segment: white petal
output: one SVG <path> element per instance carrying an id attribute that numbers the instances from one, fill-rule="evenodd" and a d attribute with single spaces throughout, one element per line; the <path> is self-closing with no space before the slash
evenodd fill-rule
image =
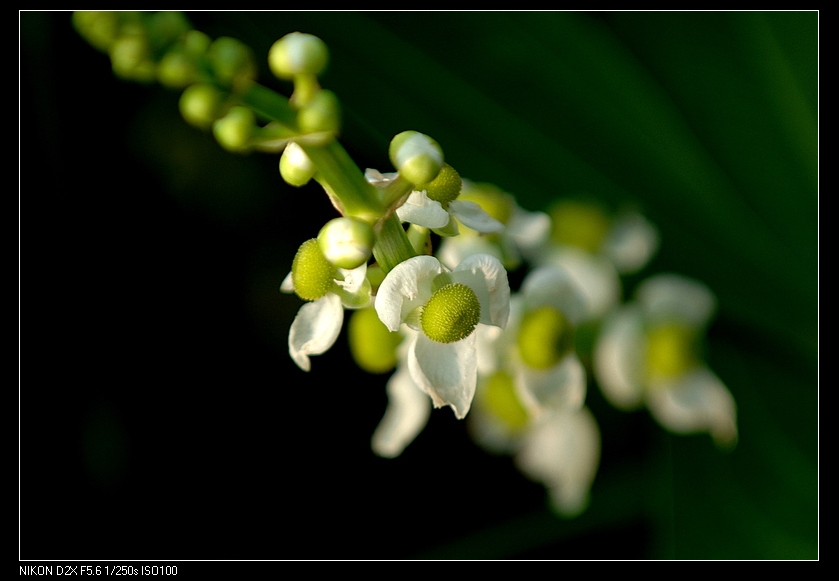
<path id="1" fill-rule="evenodd" d="M 294 293 L 294 288 L 292 274 L 293 273 L 289 272 L 281 284 L 280 288 L 281 292 L 290 293 Z"/>
<path id="2" fill-rule="evenodd" d="M 722 446 L 730 446 L 737 441 L 736 405 L 729 391 L 717 377 L 707 368 L 701 368 L 687 375 L 671 385 L 654 385 L 648 399 L 648 407 L 656 419 L 665 427 L 673 432 L 684 433 L 709 432 L 717 443 Z"/>
<path id="3" fill-rule="evenodd" d="M 409 370 L 413 379 L 432 399 L 435 408 L 447 405 L 451 406 L 457 418 L 462 419 L 468 412 L 475 393 L 477 377 L 477 365 L 474 333 L 461 341 L 445 344 L 430 340 L 422 332 L 415 332 L 413 342 L 409 349 L 408 360 Z"/>
<path id="4" fill-rule="evenodd" d="M 701 282 L 683 276 L 672 274 L 660 274 L 647 279 L 640 284 L 636 292 L 637 299 L 641 302 L 648 316 L 655 320 L 676 317 L 696 325 L 704 325 L 711 317 L 715 309 L 715 299 L 709 288 Z"/>
<path id="5" fill-rule="evenodd" d="M 397 172 L 383 174 L 377 170 L 372 168 L 367 168 L 365 171 L 365 178 L 367 182 L 375 186 L 380 187 L 386 186 L 389 182 L 394 180 L 398 176 Z"/>
<path id="6" fill-rule="evenodd" d="M 548 489 L 554 505 L 561 514 L 569 517 L 578 515 L 587 507 L 589 496 L 589 491 L 599 464 L 601 443 L 599 430 L 595 419 L 586 407 L 572 413 L 552 414 L 536 424 L 523 441 L 521 451 L 516 457 L 516 463 L 521 471 L 533 479 L 542 482 Z"/>
<path id="7" fill-rule="evenodd" d="M 417 256 L 402 262 L 388 273 L 379 288 L 375 301 L 375 308 L 381 321 L 392 331 L 397 331 L 407 315 L 416 308 L 425 304 L 432 295 L 431 284 L 434 277 L 444 271 L 441 264 L 436 258 L 429 256 Z"/>
<path id="8" fill-rule="evenodd" d="M 440 203 L 429 198 L 425 191 L 418 191 L 414 190 L 408 197 L 405 203 L 396 210 L 397 215 L 401 221 L 410 223 L 429 228 L 441 228 L 447 225 L 450 218 L 448 212 L 444 209 Z"/>
<path id="9" fill-rule="evenodd" d="M 619 302 L 621 294 L 620 278 L 613 264 L 605 257 L 592 255 L 576 248 L 568 247 L 561 247 L 553 250 L 546 259 L 551 264 L 556 264 L 564 268 L 577 285 L 587 303 L 587 318 L 598 318 L 604 315 Z"/>
<path id="10" fill-rule="evenodd" d="M 585 317 L 587 313 L 587 303 L 577 283 L 565 269 L 557 265 L 540 266 L 529 272 L 522 284 L 521 291 L 527 308 L 531 310 L 543 306 L 553 306 L 561 312 L 574 324 L 580 323 Z"/>
<path id="11" fill-rule="evenodd" d="M 615 265 L 618 271 L 624 274 L 636 272 L 645 266 L 659 247 L 659 235 L 657 229 L 645 218 L 641 215 L 633 212 L 619 217 L 615 220 L 604 244 L 604 252 Z"/>
<path id="12" fill-rule="evenodd" d="M 517 207 L 511 217 L 507 227 L 507 232 L 515 241 L 518 248 L 526 253 L 537 248 L 546 243 L 549 235 L 551 225 L 549 216 L 543 212 L 530 212 Z"/>
<path id="13" fill-rule="evenodd" d="M 471 234 L 467 232 L 455 237 L 444 237 L 436 253 L 436 257 L 445 265 L 450 269 L 455 267 L 466 258 L 472 255 L 479 254 L 490 254 L 502 261 L 502 256 L 500 248 L 495 244 L 489 241 L 486 237 L 475 234 Z"/>
<path id="14" fill-rule="evenodd" d="M 586 380 L 585 369 L 577 356 L 572 353 L 563 358 L 559 363 L 549 370 L 535 370 L 524 365 L 517 366 L 517 383 L 522 389 L 521 398 L 535 417 L 546 410 L 567 411 L 574 411 L 581 408 L 584 402 L 586 393 Z"/>
<path id="15" fill-rule="evenodd" d="M 300 368 L 307 372 L 311 369 L 309 355 L 318 355 L 327 351 L 335 342 L 340 332 L 343 322 L 343 309 L 340 297 L 334 293 L 330 293 L 315 301 L 304 304 L 299 310 L 291 326 L 288 339 L 290 355 Z"/>
<path id="16" fill-rule="evenodd" d="M 504 231 L 504 225 L 500 222 L 488 214 L 481 206 L 474 202 L 467 200 L 453 200 L 449 205 L 449 212 L 467 227 L 482 233 L 494 233 Z"/>
<path id="17" fill-rule="evenodd" d="M 355 269 L 350 270 L 338 268 L 344 280 L 335 279 L 336 284 L 341 288 L 340 294 L 343 306 L 350 309 L 363 308 L 370 305 L 372 300 L 371 295 L 371 285 L 366 276 L 367 270 L 367 265 L 363 264 Z"/>
<path id="18" fill-rule="evenodd" d="M 413 381 L 406 366 L 400 365 L 387 383 L 388 403 L 384 416 L 375 431 L 372 438 L 372 448 L 375 453 L 383 457 L 392 458 L 400 455 L 405 448 L 410 444 L 426 425 L 431 412 L 431 400 Z"/>
<path id="19" fill-rule="evenodd" d="M 593 360 L 595 377 L 605 397 L 616 407 L 627 410 L 638 406 L 643 402 L 644 344 L 643 325 L 640 311 L 633 307 L 626 307 L 609 316 L 604 322 L 595 345 Z"/>
<path id="20" fill-rule="evenodd" d="M 451 273 L 452 280 L 465 284 L 474 290 L 481 305 L 481 323 L 505 328 L 509 317 L 510 289 L 506 271 L 500 261 L 495 257 L 488 254 L 480 254 L 468 257 L 457 266 Z"/>

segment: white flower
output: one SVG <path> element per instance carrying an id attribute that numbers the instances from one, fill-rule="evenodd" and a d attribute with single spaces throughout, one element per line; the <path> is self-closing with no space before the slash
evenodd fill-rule
<path id="1" fill-rule="evenodd" d="M 595 375 L 606 398 L 619 409 L 632 409 L 645 403 L 660 425 L 676 433 L 709 432 L 719 446 L 733 445 L 737 440 L 736 407 L 733 397 L 721 381 L 699 358 L 699 343 L 715 307 L 714 296 L 702 283 L 675 275 L 663 274 L 647 279 L 638 288 L 635 302 L 627 305 L 606 319 L 595 347 L 594 358 Z"/>
<path id="2" fill-rule="evenodd" d="M 514 365 L 514 374 L 521 387 L 524 402 L 536 416 L 545 409 L 556 410 L 578 410 L 583 404 L 586 391 L 586 376 L 584 367 L 576 353 L 573 342 L 576 328 L 583 319 L 585 312 L 585 303 L 575 283 L 566 271 L 556 266 L 534 268 L 526 277 L 519 293 L 513 302 L 509 331 L 515 336 L 516 348 L 512 350 L 509 359 Z"/>
<path id="3" fill-rule="evenodd" d="M 343 324 L 344 308 L 361 308 L 370 304 L 371 300 L 370 284 L 366 277 L 367 266 L 365 264 L 353 270 L 336 269 L 343 278 L 334 279 L 334 290 L 313 301 L 307 302 L 301 306 L 290 328 L 288 341 L 290 355 L 297 365 L 305 371 L 309 371 L 312 366 L 308 355 L 318 355 L 327 351 L 336 341 Z M 294 292 L 293 274 L 289 273 L 280 287 L 283 292 Z"/>
<path id="4" fill-rule="evenodd" d="M 396 331 L 404 324 L 415 332 L 406 331 L 407 367 L 414 382 L 431 397 L 435 407 L 451 406 L 457 418 L 464 418 L 470 408 L 476 385 L 477 365 L 475 328 L 479 325 L 505 326 L 509 315 L 509 287 L 505 270 L 497 259 L 488 255 L 476 255 L 468 258 L 450 271 L 432 256 L 417 256 L 402 262 L 389 272 L 380 286 L 374 304 L 380 319 L 390 331 Z"/>
<path id="5" fill-rule="evenodd" d="M 492 217 L 477 204 L 470 201 L 456 199 L 448 203 L 445 209 L 440 202 L 430 199 L 424 190 L 413 190 L 402 205 L 396 211 L 397 215 L 402 222 L 407 222 L 432 229 L 450 228 L 449 236 L 458 234 L 456 222 L 452 222 L 453 217 L 465 225 L 479 232 L 486 233 L 501 232 L 505 226 Z M 398 174 L 394 173 L 383 174 L 374 169 L 368 168 L 364 174 L 368 182 L 379 187 L 383 187 L 396 178 Z"/>

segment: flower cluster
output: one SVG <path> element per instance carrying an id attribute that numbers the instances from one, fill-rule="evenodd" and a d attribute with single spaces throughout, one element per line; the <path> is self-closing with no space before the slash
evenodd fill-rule
<path id="1" fill-rule="evenodd" d="M 523 210 L 511 195 L 495 185 L 462 179 L 433 138 L 413 130 L 394 135 L 387 153 L 394 172 L 358 168 L 338 141 L 342 115 L 338 96 L 320 86 L 319 76 L 329 64 L 329 51 L 321 38 L 293 31 L 273 44 L 267 56 L 270 71 L 294 87 L 288 98 L 256 83 L 256 64 L 249 48 L 233 38 L 209 39 L 178 13 L 76 12 L 72 18 L 77 29 L 91 44 L 109 55 L 116 75 L 139 82 L 157 82 L 182 91 L 179 107 L 186 122 L 212 132 L 221 146 L 233 152 L 259 151 L 279 154 L 279 174 L 291 186 L 319 182 L 338 214 L 299 247 L 280 290 L 297 295 L 303 302 L 288 332 L 289 355 L 303 372 L 311 370 L 311 358 L 334 347 L 350 310 L 348 336 L 353 357 L 367 372 L 392 374 L 387 384 L 388 406 L 372 438 L 372 449 L 382 457 L 397 457 L 421 434 L 433 408 L 450 407 L 458 419 L 466 418 L 470 434 L 489 451 L 513 455 L 521 472 L 545 485 L 555 510 L 570 517 L 584 511 L 599 463 L 601 444 L 598 424 L 586 403 L 587 386 L 596 382 L 608 401 L 623 410 L 645 405 L 660 424 L 675 433 L 708 432 L 720 446 L 731 446 L 738 438 L 734 398 L 701 359 L 701 341 L 713 311 L 714 298 L 703 284 L 674 275 L 656 275 L 639 285 L 631 302 L 623 303 L 622 275 L 641 271 L 659 247 L 658 231 L 637 211 L 610 212 L 595 202 L 562 199 L 544 212 Z M 511 289 L 507 271 L 522 270 L 521 285 Z"/>

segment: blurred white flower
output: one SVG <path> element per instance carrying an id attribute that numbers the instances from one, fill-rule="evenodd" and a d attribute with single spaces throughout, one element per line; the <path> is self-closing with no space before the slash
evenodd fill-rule
<path id="1" fill-rule="evenodd" d="M 520 470 L 530 478 L 545 484 L 556 511 L 565 516 L 574 516 L 586 509 L 590 487 L 599 464 L 600 437 L 596 422 L 584 404 L 586 389 L 585 370 L 573 348 L 574 326 L 585 311 L 584 301 L 568 274 L 558 267 L 540 267 L 528 274 L 519 293 L 511 298 L 510 322 L 506 330 L 489 329 L 478 336 L 479 382 L 474 408 L 468 420 L 471 435 L 480 445 L 492 452 L 513 455 Z"/>
<path id="2" fill-rule="evenodd" d="M 659 237 L 656 228 L 638 212 L 628 211 L 611 216 L 598 204 L 563 199 L 550 209 L 551 223 L 551 241 L 532 254 L 531 259 L 536 265 L 552 264 L 562 266 L 575 281 L 585 297 L 588 306 L 586 319 L 599 319 L 619 304 L 622 295 L 620 276 L 636 272 L 645 266 L 658 249 Z"/>
<path id="3" fill-rule="evenodd" d="M 618 408 L 629 410 L 645 404 L 659 423 L 668 430 L 678 433 L 708 432 L 719 446 L 732 446 L 737 440 L 736 405 L 732 395 L 722 382 L 702 361 L 700 350 L 705 331 L 715 308 L 715 300 L 709 289 L 700 282 L 676 275 L 662 274 L 647 279 L 637 289 L 636 300 L 610 315 L 604 322 L 594 353 L 595 376 L 605 397 Z"/>

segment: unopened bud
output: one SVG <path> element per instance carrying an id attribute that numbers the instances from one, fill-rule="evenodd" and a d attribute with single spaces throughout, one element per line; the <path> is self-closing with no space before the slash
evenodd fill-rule
<path id="1" fill-rule="evenodd" d="M 309 182 L 314 176 L 316 168 L 304 151 L 296 142 L 290 142 L 285 147 L 279 161 L 279 171 L 283 179 L 289 184 L 296 187 L 302 186 Z"/>
<path id="2" fill-rule="evenodd" d="M 270 68 L 274 75 L 281 79 L 292 80 L 298 75 L 319 75 L 325 68 L 328 61 L 328 50 L 324 42 L 314 35 L 297 32 L 293 32 L 276 41 L 269 50 L 268 60 Z"/>
<path id="3" fill-rule="evenodd" d="M 250 48 L 242 42 L 230 37 L 222 37 L 215 39 L 208 50 L 207 55 L 211 63 L 216 77 L 223 85 L 237 89 L 243 84 L 256 78 L 257 72 L 255 62 Z"/>
<path id="4" fill-rule="evenodd" d="M 223 115 L 224 97 L 222 93 L 212 85 L 201 83 L 196 83 L 186 88 L 182 94 L 178 104 L 182 115 L 187 122 L 197 127 L 204 129 L 209 128 L 215 120 Z"/>
<path id="5" fill-rule="evenodd" d="M 332 91 L 320 90 L 299 109 L 297 116 L 298 126 L 302 133 L 330 132 L 337 132 L 340 128 L 340 104 L 336 96 Z"/>
<path id="6" fill-rule="evenodd" d="M 229 151 L 236 152 L 240 152 L 246 150 L 254 131 L 255 123 L 255 116 L 252 110 L 246 107 L 240 106 L 233 106 L 225 116 L 218 120 L 213 125 L 213 132 L 216 139 L 220 145 Z"/>
<path id="7" fill-rule="evenodd" d="M 366 263 L 370 258 L 375 240 L 372 228 L 369 224 L 359 219 L 350 217 L 340 217 L 329 221 L 321 230 L 318 236 L 318 240 L 321 250 L 328 261 L 339 268 L 354 269 Z"/>
<path id="8" fill-rule="evenodd" d="M 435 179 L 443 167 L 443 153 L 438 143 L 426 135 L 415 131 L 405 131 L 393 137 L 389 149 L 389 156 L 392 163 L 402 177 L 413 184 L 425 184 Z"/>

